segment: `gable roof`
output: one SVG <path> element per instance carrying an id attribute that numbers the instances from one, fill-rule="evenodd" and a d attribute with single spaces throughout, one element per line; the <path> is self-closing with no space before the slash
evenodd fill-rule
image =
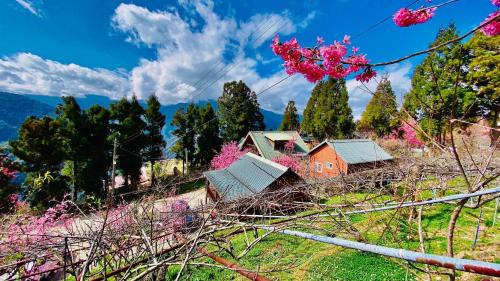
<path id="1" fill-rule="evenodd" d="M 287 172 L 292 172 L 289 168 L 271 161 L 249 152 L 225 169 L 209 171 L 203 173 L 224 201 L 231 201 L 257 194 L 263 191 Z"/>
<path id="2" fill-rule="evenodd" d="M 388 160 L 393 159 L 393 157 L 385 151 L 378 145 L 370 139 L 347 139 L 343 140 L 326 140 L 314 147 L 309 153 L 311 153 L 326 143 L 330 147 L 348 164 L 354 164 L 367 163 Z"/>
<path id="3" fill-rule="evenodd" d="M 291 139 L 295 139 L 295 145 L 294 152 L 298 154 L 307 154 L 309 151 L 309 149 L 299 134 L 295 131 L 250 131 L 244 139 L 239 143 L 240 150 L 248 138 L 252 139 L 254 144 L 257 148 L 262 157 L 270 160 L 277 156 L 284 154 L 279 151 L 274 150 L 273 146 L 271 141 L 286 141 Z"/>

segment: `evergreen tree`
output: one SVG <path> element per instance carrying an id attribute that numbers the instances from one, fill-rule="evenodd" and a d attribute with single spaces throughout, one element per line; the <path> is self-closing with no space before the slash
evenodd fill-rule
<path id="1" fill-rule="evenodd" d="M 478 32 L 464 45 L 470 58 L 466 80 L 467 83 L 476 89 L 476 100 L 477 108 L 475 116 L 483 118 L 487 118 L 491 126 L 496 126 L 499 118 L 500 108 L 500 52 L 497 50 L 500 45 L 500 36 L 485 36 L 482 32 Z M 496 132 L 492 130 L 492 133 Z"/>
<path id="2" fill-rule="evenodd" d="M 125 182 L 125 186 L 129 187 L 129 179 L 132 186 L 136 187 L 139 181 L 141 172 L 143 151 L 147 143 L 147 139 L 143 131 L 146 125 L 142 118 L 144 110 L 140 105 L 136 97 L 134 95 L 130 101 L 125 98 L 111 105 L 111 112 L 112 126 L 114 133 L 111 138 L 116 137 L 119 145 L 119 149 L 117 155 L 117 167 L 122 173 Z"/>
<path id="3" fill-rule="evenodd" d="M 416 68 L 412 78 L 412 89 L 405 97 L 404 106 L 411 115 L 416 118 L 422 129 L 439 143 L 444 143 L 446 133 L 448 130 L 448 121 L 453 118 L 468 118 L 474 115 L 476 104 L 475 99 L 475 95 L 470 86 L 460 81 L 465 81 L 469 57 L 460 41 L 443 47 L 429 54 Z M 439 31 L 435 40 L 429 47 L 433 47 L 444 42 L 457 38 L 458 36 L 455 26 L 452 24 L 447 27 Z"/>
<path id="4" fill-rule="evenodd" d="M 371 99 L 361 117 L 358 127 L 358 129 L 365 131 L 372 131 L 376 136 L 381 137 L 391 133 L 398 125 L 398 114 L 395 94 L 393 90 L 390 82 L 387 77 L 383 77 Z"/>
<path id="5" fill-rule="evenodd" d="M 89 134 L 88 130 L 90 129 L 87 123 L 85 113 L 82 111 L 75 98 L 71 96 L 65 96 L 67 97 L 62 97 L 63 103 L 56 108 L 57 120 L 60 124 L 60 132 L 63 137 L 65 144 L 65 155 L 64 159 L 68 161 L 68 169 L 72 170 L 68 174 L 71 178 L 71 183 L 73 190 L 73 200 L 77 200 L 77 192 L 85 187 L 89 187 L 87 182 L 88 178 L 84 173 L 84 167 L 88 158 L 90 146 L 88 138 Z"/>
<path id="6" fill-rule="evenodd" d="M 40 119 L 32 116 L 24 121 L 19 130 L 19 135 L 18 140 L 9 142 L 14 155 L 23 161 L 21 166 L 21 170 L 28 173 L 24 186 L 25 188 L 24 193 L 31 202 L 36 206 L 49 204 L 51 199 L 62 199 L 63 195 L 69 192 L 69 188 L 66 184 L 66 179 L 61 176 L 60 171 L 65 155 L 66 155 L 64 138 L 61 134 L 60 123 L 48 116 Z M 44 181 L 39 185 L 33 184 L 33 180 L 46 175 L 50 175 L 51 180 Z"/>
<path id="7" fill-rule="evenodd" d="M 279 128 L 280 131 L 295 131 L 299 129 L 300 125 L 296 107 L 295 106 L 295 102 L 293 101 L 289 101 L 285 110 L 282 120 L 282 122 Z"/>
<path id="8" fill-rule="evenodd" d="M 105 189 L 101 188 L 103 180 L 107 187 L 109 184 L 109 178 L 108 173 L 111 167 L 112 157 L 112 145 L 110 139 L 111 132 L 110 123 L 110 111 L 103 107 L 98 105 L 94 105 L 86 110 L 88 130 L 88 140 L 91 145 L 89 145 L 88 156 L 84 170 L 84 177 L 86 177 L 86 183 L 83 189 L 86 194 L 104 197 Z"/>
<path id="9" fill-rule="evenodd" d="M 329 78 L 327 82 L 320 81 L 314 88 L 305 110 L 302 129 L 309 134 L 320 140 L 327 138 L 334 138 L 338 139 L 351 137 L 355 127 L 351 109 L 348 103 L 348 95 L 344 80 Z"/>
<path id="10" fill-rule="evenodd" d="M 257 100 L 257 96 L 243 81 L 232 81 L 224 84 L 222 96 L 218 97 L 219 119 L 222 137 L 225 141 L 229 141 L 233 140 L 238 141 L 248 133 L 248 131 L 265 129 L 264 118 L 260 110 L 259 104 Z"/>
<path id="11" fill-rule="evenodd" d="M 219 150 L 222 144 L 222 141 L 219 135 L 219 131 L 218 122 L 217 116 L 210 103 L 208 103 L 199 109 L 199 117 L 197 129 L 197 136 L 196 159 L 198 164 L 203 166 L 208 165 L 213 157 Z"/>
<path id="12" fill-rule="evenodd" d="M 314 121 L 314 117 L 316 110 L 318 106 L 317 102 L 325 83 L 323 80 L 319 80 L 316 84 L 312 91 L 311 95 L 308 101 L 305 109 L 303 113 L 303 119 L 301 125 L 301 129 L 312 136 L 315 129 Z"/>
<path id="13" fill-rule="evenodd" d="M 189 165 L 193 165 L 196 162 L 194 158 L 196 151 L 196 129 L 197 123 L 199 119 L 199 110 L 197 106 L 192 103 L 187 106 L 186 111 L 181 108 L 178 109 L 174 115 L 172 120 L 171 125 L 175 127 L 172 133 L 177 139 L 176 143 L 170 150 L 175 153 L 178 159 L 185 159 L 185 152 L 187 149 Z"/>
<path id="14" fill-rule="evenodd" d="M 147 145 L 145 151 L 145 156 L 150 159 L 151 169 L 151 185 L 155 184 L 154 165 L 157 159 L 162 156 L 162 152 L 166 144 L 163 138 L 162 130 L 165 125 L 165 117 L 160 111 L 161 105 L 155 95 L 151 95 L 148 100 L 147 105 L 148 105 L 144 115 L 147 125 Z"/>

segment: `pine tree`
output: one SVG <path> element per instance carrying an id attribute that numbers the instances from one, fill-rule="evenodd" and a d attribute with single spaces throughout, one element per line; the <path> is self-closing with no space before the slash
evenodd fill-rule
<path id="1" fill-rule="evenodd" d="M 175 127 L 172 134 L 178 138 L 175 144 L 170 150 L 175 153 L 178 159 L 185 159 L 185 151 L 187 151 L 189 164 L 192 165 L 196 162 L 194 157 L 196 150 L 196 136 L 197 134 L 196 129 L 197 123 L 199 119 L 199 110 L 197 106 L 192 103 L 187 106 L 186 111 L 181 108 L 178 109 L 174 115 L 172 120 L 171 125 Z"/>
<path id="2" fill-rule="evenodd" d="M 219 135 L 218 118 L 210 103 L 208 103 L 199 109 L 199 116 L 198 125 L 196 130 L 198 136 L 196 141 L 197 145 L 196 150 L 196 160 L 197 164 L 204 166 L 209 164 L 211 160 L 220 148 L 222 144 L 222 141 Z"/>
<path id="3" fill-rule="evenodd" d="M 499 119 L 500 109 L 500 52 L 498 52 L 498 46 L 500 46 L 500 36 L 494 36 L 490 37 L 486 36 L 481 32 L 477 32 L 465 45 L 466 51 L 471 58 L 468 68 L 470 70 L 467 74 L 466 80 L 468 84 L 476 89 L 476 100 L 477 108 L 475 115 L 481 118 L 486 118 L 489 122 L 491 126 L 496 126 Z M 493 142 L 498 137 L 499 133 L 491 129 L 492 137 Z"/>
<path id="4" fill-rule="evenodd" d="M 148 100 L 147 105 L 148 105 L 144 115 L 147 125 L 146 132 L 147 130 L 147 144 L 144 155 L 150 160 L 151 170 L 151 184 L 154 185 L 155 184 L 154 165 L 157 159 L 162 156 L 162 152 L 166 144 L 163 138 L 162 130 L 165 125 L 165 117 L 160 111 L 161 105 L 155 95 L 151 95 Z"/>
<path id="5" fill-rule="evenodd" d="M 69 174 L 71 178 L 71 184 L 73 188 L 73 200 L 77 199 L 78 191 L 84 188 L 89 188 L 87 180 L 89 179 L 84 173 L 84 167 L 88 158 L 90 143 L 88 138 L 90 134 L 88 131 L 90 128 L 87 123 L 85 113 L 82 111 L 75 98 L 71 96 L 62 97 L 63 103 L 56 108 L 57 120 L 60 124 L 60 132 L 65 141 L 65 155 L 64 159 L 69 162 L 68 167 L 71 171 Z"/>
<path id="6" fill-rule="evenodd" d="M 390 82 L 387 77 L 383 77 L 371 99 L 361 117 L 358 128 L 363 131 L 372 131 L 376 136 L 381 137 L 390 133 L 398 126 L 398 114 L 395 94 L 393 90 Z"/>
<path id="7" fill-rule="evenodd" d="M 64 137 L 61 134 L 60 123 L 52 118 L 47 116 L 40 119 L 32 116 L 24 121 L 19 130 L 19 135 L 18 140 L 9 142 L 14 155 L 23 161 L 21 168 L 27 175 L 24 193 L 33 204 L 34 206 L 49 205 L 52 199 L 60 200 L 64 195 L 70 191 L 65 179 L 60 173 L 63 161 L 66 154 Z M 46 174 L 50 175 L 52 180 L 43 182 L 42 186 L 35 187 L 32 180 Z"/>
<path id="8" fill-rule="evenodd" d="M 143 151 L 146 146 L 147 139 L 143 131 L 146 125 L 142 118 L 144 110 L 140 105 L 136 97 L 134 95 L 130 101 L 124 98 L 111 105 L 111 114 L 113 133 L 112 138 L 116 137 L 119 145 L 119 153 L 117 153 L 117 168 L 121 171 L 124 178 L 125 186 L 129 187 L 129 179 L 132 186 L 136 187 L 140 178 L 142 163 Z"/>
<path id="9" fill-rule="evenodd" d="M 110 171 L 112 159 L 112 146 L 110 138 L 111 133 L 110 120 L 110 111 L 103 107 L 98 105 L 94 105 L 85 111 L 88 124 L 88 140 L 90 144 L 88 152 L 88 158 L 86 162 L 84 173 L 87 182 L 83 189 L 86 194 L 102 197 L 106 196 L 105 191 L 102 187 L 102 183 L 104 180 L 105 185 L 109 186 L 109 180 L 108 172 Z"/>
<path id="10" fill-rule="evenodd" d="M 318 97 L 319 97 L 324 86 L 324 82 L 325 81 L 321 80 L 316 83 L 316 84 L 312 91 L 311 95 L 308 101 L 305 109 L 303 114 L 303 118 L 301 126 L 302 131 L 303 131 L 311 135 L 313 135 L 313 133 L 315 129 L 314 121 L 314 117 L 317 107 Z"/>
<path id="11" fill-rule="evenodd" d="M 279 128 L 280 131 L 295 131 L 299 129 L 300 125 L 296 107 L 294 101 L 289 101 L 285 110 L 282 120 L 282 122 Z"/>
<path id="12" fill-rule="evenodd" d="M 355 127 L 351 109 L 348 103 L 348 93 L 343 79 L 334 79 L 330 78 L 327 82 L 320 81 L 314 88 L 305 110 L 302 129 L 309 134 L 320 140 L 327 138 L 336 138 L 338 139 L 351 137 Z"/>
<path id="13" fill-rule="evenodd" d="M 455 118 L 463 118 L 467 119 L 474 115 L 476 105 L 475 95 L 471 87 L 461 81 L 465 81 L 468 63 L 470 59 L 460 41 L 443 47 L 429 54 L 415 70 L 412 79 L 412 89 L 405 97 L 403 106 L 418 122 L 422 129 L 439 143 L 445 143 L 445 136 L 448 131 L 449 126 L 448 120 Z M 455 26 L 452 24 L 447 27 L 439 31 L 434 42 L 430 44 L 430 48 L 442 43 L 459 37 L 458 36 Z"/>
<path id="14" fill-rule="evenodd" d="M 218 97 L 219 119 L 222 137 L 225 141 L 229 141 L 233 140 L 238 141 L 248 133 L 248 131 L 265 129 L 264 118 L 260 110 L 259 104 L 257 100 L 257 96 L 243 81 L 232 81 L 224 84 L 222 96 Z"/>

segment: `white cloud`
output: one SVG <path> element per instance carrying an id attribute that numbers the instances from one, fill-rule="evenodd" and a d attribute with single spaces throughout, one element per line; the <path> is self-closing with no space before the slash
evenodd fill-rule
<path id="1" fill-rule="evenodd" d="M 270 39 L 277 33 L 289 35 L 306 26 L 315 16 L 314 12 L 309 13 L 296 27 L 287 12 L 279 14 L 272 13 L 252 15 L 247 21 L 238 21 L 232 17 L 223 17 L 214 12 L 213 1 L 198 1 L 182 0 L 177 7 L 168 7 L 164 10 L 152 10 L 132 4 L 121 4 L 117 6 L 111 19 L 111 24 L 116 30 L 125 34 L 128 42 L 142 48 L 150 48 L 156 50 L 156 57 L 152 59 L 141 59 L 138 65 L 126 73 L 119 71 L 86 68 L 73 64 L 63 64 L 26 53 L 21 53 L 0 59 L 0 90 L 22 93 L 34 93 L 50 95 L 68 95 L 99 94 L 114 98 L 135 94 L 142 100 L 154 93 L 158 95 L 162 103 L 167 104 L 197 100 L 216 99 L 222 92 L 223 83 L 232 80 L 242 80 L 248 84 L 251 89 L 257 92 L 278 81 L 287 74 L 281 69 L 274 73 L 263 75 L 257 70 L 258 66 L 271 62 L 278 63 L 275 57 L 267 58 L 258 55 L 254 58 L 248 54 L 260 54 L 251 49 L 270 44 Z M 281 112 L 289 99 L 296 100 L 299 110 L 303 109 L 313 86 L 300 76 L 294 76 L 258 97 L 263 108 Z"/>
<path id="2" fill-rule="evenodd" d="M 243 80 L 255 91 L 264 83 L 282 75 L 281 71 L 269 77 L 264 77 L 258 73 L 256 68 L 260 61 L 266 61 L 261 56 L 256 59 L 248 57 L 245 52 L 246 47 L 258 47 L 262 45 L 277 33 L 287 35 L 296 31 L 296 27 L 287 14 L 256 14 L 247 21 L 237 22 L 232 18 L 222 18 L 213 11 L 213 1 L 182 1 L 182 7 L 191 11 L 192 16 L 199 16 L 203 22 L 193 22 L 193 18 L 182 18 L 178 10 L 160 11 L 153 11 L 131 4 L 122 4 L 117 7 L 113 19 L 113 26 L 128 35 L 128 42 L 157 48 L 157 58 L 153 60 L 143 60 L 131 72 L 132 91 L 142 99 L 154 92 L 158 95 L 162 103 L 173 103 L 194 100 L 215 99 L 221 94 L 224 81 Z M 263 107 L 273 110 L 281 110 L 288 100 L 280 103 L 284 98 L 280 96 L 278 99 L 270 99 L 270 103 L 261 97 Z M 282 95 L 277 91 L 269 91 L 265 96 Z"/>
<path id="3" fill-rule="evenodd" d="M 45 60 L 38 56 L 28 53 L 20 53 L 13 56 L 0 58 L 0 89 L 11 92 L 30 94 L 43 94 L 56 96 L 67 95 L 71 95 L 98 94 L 116 98 L 129 92 L 129 83 L 126 75 L 121 73 L 104 69 L 92 69 L 79 66 L 75 64 L 63 64 L 50 60 Z"/>
<path id="4" fill-rule="evenodd" d="M 33 4 L 29 1 L 25 0 L 14 0 L 25 9 L 29 11 L 31 13 L 37 16 L 41 17 L 41 14 L 39 10 L 35 8 Z"/>
<path id="5" fill-rule="evenodd" d="M 353 79 L 347 80 L 346 84 L 349 94 L 349 100 L 355 119 L 359 119 L 361 115 L 372 96 L 370 92 L 374 92 L 378 84 L 378 82 L 383 75 L 387 75 L 396 96 L 398 104 L 401 104 L 402 97 L 411 89 L 411 71 L 412 67 L 411 63 L 407 62 L 388 66 L 382 69 L 377 69 L 378 75 L 377 77 L 369 82 L 364 84 Z"/>

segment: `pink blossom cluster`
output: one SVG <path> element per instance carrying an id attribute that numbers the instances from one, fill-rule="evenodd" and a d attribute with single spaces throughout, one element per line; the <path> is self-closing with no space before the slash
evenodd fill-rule
<path id="1" fill-rule="evenodd" d="M 492 4 L 498 6 L 496 7 L 500 7 L 500 0 L 491 0 Z"/>
<path id="2" fill-rule="evenodd" d="M 130 205 L 121 204 L 109 210 L 106 222 L 107 226 L 115 232 L 123 230 L 127 228 L 134 223 L 133 215 L 131 210 Z"/>
<path id="3" fill-rule="evenodd" d="M 240 150 L 237 144 L 233 140 L 233 142 L 226 143 L 222 146 L 221 150 L 211 161 L 210 168 L 213 170 L 222 169 L 227 167 L 247 153 L 249 149 Z"/>
<path id="4" fill-rule="evenodd" d="M 38 217 L 32 216 L 26 216 L 23 220 L 19 219 L 17 223 L 12 224 L 8 226 L 8 231 L 9 233 L 7 239 L 11 247 L 22 247 L 32 245 L 30 244 L 46 241 L 46 235 L 50 234 L 52 229 L 60 224 L 67 225 L 71 222 L 71 215 L 69 212 L 69 205 L 67 201 L 60 202 L 53 207 L 46 210 L 43 215 Z"/>
<path id="5" fill-rule="evenodd" d="M 187 202 L 183 200 L 177 200 L 172 203 L 171 208 L 171 212 L 169 224 L 171 225 L 172 229 L 174 232 L 178 232 L 185 228 L 187 223 L 186 217 L 187 215 L 187 211 L 189 210 L 189 206 Z"/>
<path id="6" fill-rule="evenodd" d="M 337 41 L 330 45 L 325 45 L 322 38 L 318 36 L 316 46 L 312 48 L 301 47 L 295 38 L 281 43 L 277 34 L 271 46 L 274 53 L 283 59 L 286 72 L 290 75 L 297 73 L 302 74 L 309 81 L 313 83 L 323 79 L 326 75 L 335 78 L 343 78 L 350 74 L 355 73 L 363 69 L 363 73 L 356 75 L 356 79 L 360 81 L 367 81 L 377 74 L 367 65 L 368 61 L 364 55 L 357 54 L 359 49 L 354 46 L 351 50 L 351 54 L 348 56 L 348 45 L 350 45 L 350 37 L 346 35 L 341 43 Z"/>
<path id="7" fill-rule="evenodd" d="M 386 139 L 397 139 L 401 137 L 403 138 L 410 147 L 419 148 L 421 148 L 426 144 L 418 138 L 416 130 L 413 128 L 417 125 L 416 124 L 415 122 L 410 122 L 410 124 L 406 122 L 404 122 L 402 126 L 394 131 L 393 133 L 389 135 Z"/>
<path id="8" fill-rule="evenodd" d="M 482 27 L 481 30 L 485 35 L 490 36 L 495 36 L 500 34 L 500 18 L 494 19 L 496 20 L 490 21 L 494 18 L 500 15 L 500 10 L 497 10 L 497 11 L 490 14 L 482 23 L 483 24 L 487 22 L 491 21 L 491 22 Z M 500 0 L 498 0 L 496 4 L 495 3 L 493 4 L 498 5 L 498 2 L 500 2 Z"/>
<path id="9" fill-rule="evenodd" d="M 436 9 L 435 6 L 431 8 L 423 8 L 416 10 L 411 10 L 406 8 L 402 8 L 396 12 L 393 16 L 393 20 L 396 25 L 400 27 L 407 27 L 413 25 L 420 24 L 425 22 L 432 18 Z"/>
<path id="10" fill-rule="evenodd" d="M 271 160 L 274 162 L 289 168 L 296 173 L 299 173 L 300 171 L 300 160 L 296 157 L 288 155 L 278 155 L 280 156 L 276 156 Z"/>
<path id="11" fill-rule="evenodd" d="M 284 147 L 286 152 L 292 153 L 294 151 L 295 147 L 295 139 L 291 139 L 286 142 Z"/>
<path id="12" fill-rule="evenodd" d="M 0 154 L 0 178 L 4 178 L 8 180 L 10 180 L 16 176 L 17 172 L 17 171 L 12 169 L 9 164 L 12 162 L 6 155 Z"/>

